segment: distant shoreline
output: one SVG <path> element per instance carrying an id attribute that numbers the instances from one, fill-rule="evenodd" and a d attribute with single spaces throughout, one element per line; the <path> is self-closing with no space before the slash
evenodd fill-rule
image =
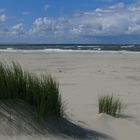
<path id="1" fill-rule="evenodd" d="M 107 44 L 109 45 L 103 44 L 98 45 L 96 44 L 63 44 L 0 44 L 0 52 L 33 52 L 85 52 L 106 53 L 106 52 L 113 53 L 119 52 L 120 53 L 127 53 L 136 52 L 136 53 L 140 52 L 140 45 L 130 45 L 120 44 L 122 45 L 115 44 L 117 45 L 111 44 Z"/>

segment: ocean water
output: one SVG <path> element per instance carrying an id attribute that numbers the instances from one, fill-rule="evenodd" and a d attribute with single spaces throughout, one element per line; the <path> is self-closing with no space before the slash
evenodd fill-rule
<path id="1" fill-rule="evenodd" d="M 15 52 L 26 53 L 43 52 L 58 52 L 65 53 L 74 52 L 72 53 L 82 52 L 101 53 L 134 53 L 140 53 L 140 45 L 134 45 L 136 44 L 129 45 L 123 44 L 119 45 L 109 44 L 102 44 L 98 45 L 92 44 L 88 45 L 90 44 L 1 44 L 0 47 L 0 52 Z"/>

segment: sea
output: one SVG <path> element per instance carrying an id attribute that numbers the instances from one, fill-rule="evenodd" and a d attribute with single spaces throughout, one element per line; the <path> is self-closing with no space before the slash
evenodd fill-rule
<path id="1" fill-rule="evenodd" d="M 63 53 L 67 53 L 71 52 L 76 53 L 80 52 L 85 53 L 87 52 L 92 53 L 140 53 L 140 43 L 139 45 L 137 44 L 0 44 L 0 52 L 14 52 L 27 53 L 44 52 L 48 53 L 50 52 Z"/>

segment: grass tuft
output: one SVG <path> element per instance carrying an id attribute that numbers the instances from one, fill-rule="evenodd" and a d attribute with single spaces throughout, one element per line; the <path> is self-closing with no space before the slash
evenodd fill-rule
<path id="1" fill-rule="evenodd" d="M 122 103 L 119 98 L 116 98 L 112 95 L 107 95 L 99 97 L 98 102 L 99 109 L 99 113 L 104 113 L 108 114 L 112 116 L 116 116 L 120 114 L 123 106 Z"/>
<path id="2" fill-rule="evenodd" d="M 18 100 L 22 100 L 26 102 L 34 107 L 38 115 L 38 119 L 40 120 L 44 119 L 48 117 L 52 117 L 59 118 L 63 117 L 64 110 L 63 107 L 61 97 L 59 91 L 59 83 L 50 75 L 45 75 L 37 76 L 36 74 L 25 71 L 21 68 L 20 64 L 13 62 L 12 61 L 12 65 L 5 64 L 1 62 L 0 63 L 0 99 L 7 99 Z"/>

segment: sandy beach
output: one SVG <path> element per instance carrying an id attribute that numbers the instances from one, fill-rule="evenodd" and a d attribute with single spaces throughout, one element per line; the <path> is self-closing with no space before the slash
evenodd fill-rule
<path id="1" fill-rule="evenodd" d="M 102 139 L 125 140 L 138 140 L 140 137 L 140 72 L 140 54 L 138 53 L 85 53 L 16 53 L 0 52 L 0 61 L 4 62 L 5 61 L 9 62 L 16 61 L 20 63 L 23 68 L 36 73 L 51 73 L 55 77 L 56 77 L 60 84 L 60 90 L 65 107 L 65 111 L 68 119 L 76 125 L 89 130 L 98 132 L 94 135 L 90 136 L 86 138 L 82 137 L 78 139 L 91 139 L 95 140 Z M 101 95 L 105 95 L 107 94 L 113 94 L 120 97 L 125 106 L 121 116 L 118 118 L 114 118 L 105 114 L 98 114 L 98 97 Z M 3 122 L 4 123 L 0 123 L 0 139 L 24 139 L 22 140 L 31 139 L 45 139 L 49 140 L 66 139 L 75 139 L 70 137 L 65 136 L 49 135 L 45 137 L 18 136 L 15 135 L 11 137 L 2 134 L 8 129 L 10 131 L 7 125 Z"/>

